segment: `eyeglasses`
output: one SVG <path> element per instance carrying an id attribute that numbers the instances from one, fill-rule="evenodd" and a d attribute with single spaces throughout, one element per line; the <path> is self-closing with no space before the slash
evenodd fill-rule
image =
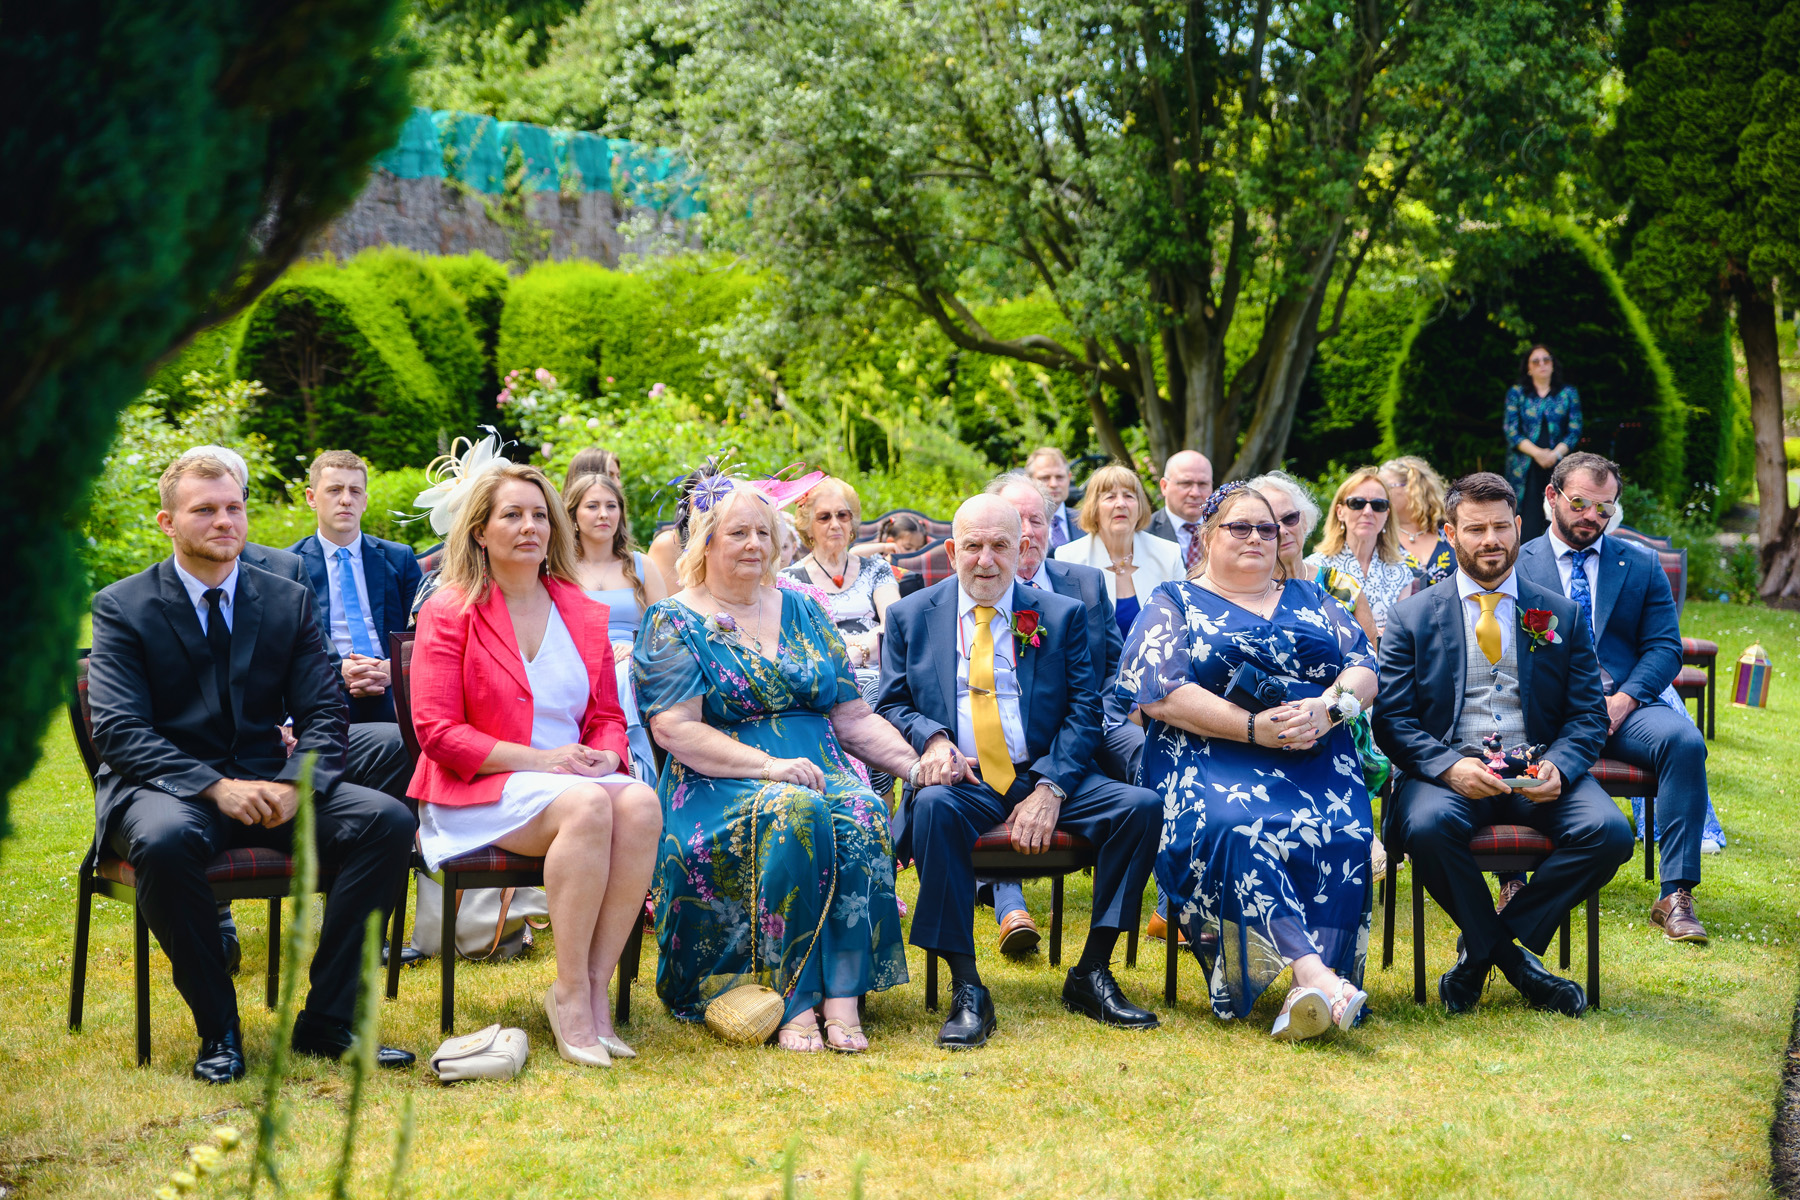
<path id="1" fill-rule="evenodd" d="M 1220 528 L 1226 530 L 1235 540 L 1248 541 L 1253 531 L 1261 541 L 1273 542 L 1279 537 L 1280 525 L 1274 522 L 1253 523 L 1240 521 L 1223 524 Z"/>
<path id="2" fill-rule="evenodd" d="M 1278 518 L 1279 523 L 1287 529 L 1294 530 L 1301 527 L 1303 520 L 1303 515 L 1300 511 L 1296 510 Z"/>
<path id="3" fill-rule="evenodd" d="M 1371 499 L 1358 496 L 1346 498 L 1342 503 L 1353 511 L 1359 512 L 1367 508 L 1377 513 L 1387 513 L 1391 507 L 1388 499 Z"/>
<path id="4" fill-rule="evenodd" d="M 820 524 L 836 522 L 851 523 L 854 519 L 854 514 L 849 510 L 842 510 L 835 512 L 818 512 L 814 514 L 814 522 Z"/>
<path id="5" fill-rule="evenodd" d="M 1558 487 L 1557 492 L 1569 505 L 1573 512 L 1581 514 L 1591 509 L 1602 519 L 1609 519 L 1618 508 L 1618 502 L 1596 501 L 1578 497 L 1571 497 Z"/>

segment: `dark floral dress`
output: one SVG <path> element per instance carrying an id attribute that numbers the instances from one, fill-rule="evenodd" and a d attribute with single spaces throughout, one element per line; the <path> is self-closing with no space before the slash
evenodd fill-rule
<path id="1" fill-rule="evenodd" d="M 659 947 L 657 993 L 678 1019 L 700 1020 L 710 999 L 744 982 L 762 983 L 785 996 L 787 1020 L 828 998 L 858 996 L 908 981 L 885 806 L 868 788 L 837 741 L 827 715 L 839 704 L 861 698 L 833 623 L 815 601 L 783 589 L 779 663 L 770 661 L 687 605 L 668 599 L 648 609 L 633 652 L 639 706 L 644 722 L 685 701 L 701 697 L 706 724 L 778 758 L 809 757 L 826 772 L 825 793 L 787 783 L 705 776 L 668 757 L 658 783 L 665 827 L 653 889 Z"/>
<path id="2" fill-rule="evenodd" d="M 1530 489 L 1532 470 L 1544 471 L 1517 448 L 1519 441 L 1527 439 L 1543 449 L 1554 449 L 1560 442 L 1575 450 L 1579 445 L 1583 426 L 1582 411 L 1577 390 L 1569 385 L 1545 397 L 1514 385 L 1505 395 L 1503 429 L 1507 451 L 1507 477 L 1520 497 L 1522 509 L 1527 495 L 1542 494 L 1542 483 Z"/>
<path id="3" fill-rule="evenodd" d="M 1209 739 L 1151 719 L 1147 724 L 1140 782 L 1164 796 L 1164 821 L 1155 875 L 1207 976 L 1213 1013 L 1220 1018 L 1247 1017 L 1258 998 L 1294 959 L 1316 952 L 1333 971 L 1360 986 L 1366 958 L 1373 893 L 1370 869 L 1373 816 L 1358 752 L 1348 728 L 1339 724 L 1316 751 L 1296 754 L 1226 739 Z M 1128 705 L 1158 702 L 1189 682 L 1222 696 L 1235 669 L 1246 661 L 1285 682 L 1292 698 L 1318 697 L 1348 666 L 1374 666 L 1366 636 L 1341 605 L 1310 581 L 1286 582 L 1272 617 L 1265 619 L 1192 582 L 1163 583 L 1151 594 L 1123 651 L 1116 691 Z"/>

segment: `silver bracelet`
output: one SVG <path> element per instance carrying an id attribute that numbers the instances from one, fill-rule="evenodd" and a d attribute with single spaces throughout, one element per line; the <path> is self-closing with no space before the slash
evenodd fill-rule
<path id="1" fill-rule="evenodd" d="M 919 773 L 922 767 L 922 758 L 915 761 L 910 770 L 907 778 L 908 786 L 916 790 L 918 786 L 918 779 Z"/>

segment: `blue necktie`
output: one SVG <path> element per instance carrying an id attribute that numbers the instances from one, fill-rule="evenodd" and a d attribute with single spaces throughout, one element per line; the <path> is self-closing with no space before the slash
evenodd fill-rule
<path id="1" fill-rule="evenodd" d="M 1051 518 L 1050 542 L 1052 551 L 1070 541 L 1066 527 L 1066 510 L 1060 509 Z"/>
<path id="2" fill-rule="evenodd" d="M 1569 598 L 1576 603 L 1584 620 L 1588 624 L 1591 636 L 1598 634 L 1594 627 L 1593 599 L 1589 581 L 1585 571 L 1585 563 L 1591 551 L 1585 550 L 1571 550 L 1567 556 L 1572 567 L 1569 589 Z"/>
<path id="3" fill-rule="evenodd" d="M 369 657 L 378 657 L 370 640 L 351 564 L 351 555 L 348 547 L 338 547 L 335 557 L 339 565 L 339 587 L 353 653 Z"/>

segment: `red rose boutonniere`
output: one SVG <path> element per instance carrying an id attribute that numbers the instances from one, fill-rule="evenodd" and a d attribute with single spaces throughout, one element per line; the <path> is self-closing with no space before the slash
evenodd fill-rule
<path id="1" fill-rule="evenodd" d="M 1539 646 L 1560 644 L 1563 639 L 1556 633 L 1558 621 L 1555 615 L 1548 610 L 1531 609 L 1522 611 L 1521 620 L 1521 627 L 1524 633 L 1531 641 L 1530 649 L 1533 653 Z"/>
<path id="2" fill-rule="evenodd" d="M 1042 636 L 1040 630 L 1040 614 L 1032 610 L 1025 609 L 1014 612 L 1011 624 L 1012 632 L 1021 651 L 1027 646 L 1036 647 L 1040 645 Z"/>

